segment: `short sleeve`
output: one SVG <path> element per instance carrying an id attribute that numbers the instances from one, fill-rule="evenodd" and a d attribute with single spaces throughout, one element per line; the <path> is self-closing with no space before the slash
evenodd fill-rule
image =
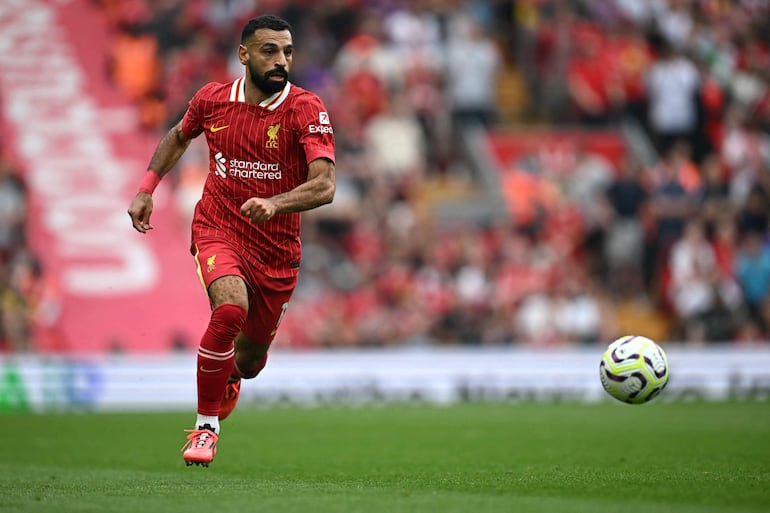
<path id="1" fill-rule="evenodd" d="M 205 88 L 205 87 L 199 90 L 188 103 L 188 107 L 182 120 L 182 131 L 186 137 L 191 139 L 196 137 L 202 133 L 204 129 L 200 111 L 200 104 L 201 94 Z"/>
<path id="2" fill-rule="evenodd" d="M 299 134 L 299 141 L 304 150 L 308 163 L 319 158 L 326 158 L 335 163 L 335 144 L 333 128 L 329 114 L 322 101 L 315 94 L 307 93 L 298 98 L 295 108 L 295 128 Z"/>

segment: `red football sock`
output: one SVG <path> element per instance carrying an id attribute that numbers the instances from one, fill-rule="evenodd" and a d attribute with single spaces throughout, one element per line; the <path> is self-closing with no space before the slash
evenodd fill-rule
<path id="1" fill-rule="evenodd" d="M 233 369 L 234 357 L 234 347 L 233 340 L 241 329 L 247 314 L 246 310 L 236 304 L 223 304 L 212 311 L 208 327 L 201 340 L 198 352 L 197 363 L 198 414 L 217 416 L 228 379 Z"/>

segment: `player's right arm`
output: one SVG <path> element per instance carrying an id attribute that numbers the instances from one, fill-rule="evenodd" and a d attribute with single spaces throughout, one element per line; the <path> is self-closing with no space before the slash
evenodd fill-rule
<path id="1" fill-rule="evenodd" d="M 128 210 L 134 228 L 141 233 L 145 233 L 152 228 L 150 218 L 153 208 L 152 192 L 162 178 L 171 170 L 190 144 L 191 140 L 182 129 L 182 120 L 176 125 L 171 128 L 160 141 L 154 152 L 144 179 Z"/>

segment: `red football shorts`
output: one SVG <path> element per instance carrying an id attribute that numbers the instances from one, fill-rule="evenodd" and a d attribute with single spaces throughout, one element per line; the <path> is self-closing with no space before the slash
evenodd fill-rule
<path id="1" fill-rule="evenodd" d="M 212 282 L 221 277 L 229 275 L 240 276 L 246 283 L 249 296 L 249 310 L 242 332 L 250 340 L 259 344 L 270 344 L 275 336 L 297 283 L 298 275 L 287 278 L 272 278 L 259 271 L 258 265 L 251 264 L 243 254 L 227 243 L 220 240 L 210 239 L 197 240 L 194 247 L 195 252 L 194 256 L 200 281 L 206 291 Z"/>

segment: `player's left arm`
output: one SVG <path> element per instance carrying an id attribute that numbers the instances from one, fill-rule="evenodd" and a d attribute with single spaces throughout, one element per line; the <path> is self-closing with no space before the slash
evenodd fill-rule
<path id="1" fill-rule="evenodd" d="M 329 158 L 321 157 L 310 162 L 308 166 L 308 178 L 304 183 L 289 191 L 267 198 L 251 197 L 240 207 L 241 214 L 249 218 L 251 222 L 257 224 L 270 220 L 275 214 L 282 213 L 298 212 L 312 209 L 332 202 L 336 190 L 335 165 Z"/>

